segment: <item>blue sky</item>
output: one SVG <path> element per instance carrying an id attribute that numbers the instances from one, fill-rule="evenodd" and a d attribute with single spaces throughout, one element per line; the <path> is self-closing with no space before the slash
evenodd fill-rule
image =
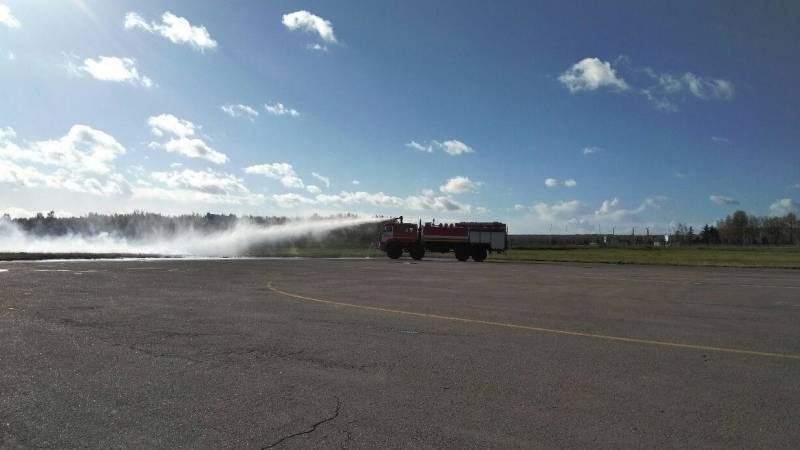
<path id="1" fill-rule="evenodd" d="M 604 2 L 321 2 L 201 1 L 140 2 L 0 0 L 0 212 L 51 211 L 75 214 L 143 209 L 168 213 L 204 211 L 288 215 L 349 212 L 417 217 L 507 221 L 515 232 L 572 232 L 649 227 L 658 232 L 679 221 L 702 226 L 741 208 L 760 215 L 797 211 L 800 194 L 800 91 L 797 86 L 800 6 L 795 2 Z"/>

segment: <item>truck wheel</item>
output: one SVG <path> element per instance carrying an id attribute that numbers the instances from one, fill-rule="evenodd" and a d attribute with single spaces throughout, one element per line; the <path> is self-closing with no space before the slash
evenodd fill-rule
<path id="1" fill-rule="evenodd" d="M 467 246 L 463 245 L 457 245 L 454 250 L 455 254 L 456 257 L 458 261 L 467 261 L 469 258 L 470 254 L 469 249 Z"/>
<path id="2" fill-rule="evenodd" d="M 411 247 L 409 252 L 411 257 L 415 260 L 420 260 L 424 257 L 425 253 L 425 248 L 421 245 L 416 245 Z"/>
<path id="3" fill-rule="evenodd" d="M 473 247 L 472 252 L 472 256 L 473 260 L 477 262 L 481 262 L 485 260 L 487 256 L 487 250 L 483 247 Z"/>
<path id="4" fill-rule="evenodd" d="M 396 246 L 391 246 L 387 248 L 386 252 L 387 256 L 391 259 L 398 259 L 401 255 L 402 257 L 402 251 L 403 253 L 402 247 Z"/>

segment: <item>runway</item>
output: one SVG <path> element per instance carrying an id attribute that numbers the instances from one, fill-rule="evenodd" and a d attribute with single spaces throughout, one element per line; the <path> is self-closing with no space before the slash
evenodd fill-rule
<path id="1" fill-rule="evenodd" d="M 281 259 L 0 262 L 0 447 L 337 447 L 351 448 L 710 447 L 757 447 L 796 448 L 800 443 L 800 423 L 795 419 L 800 402 L 800 272 L 788 270 L 717 269 L 589 264 L 464 263 L 452 261 Z"/>

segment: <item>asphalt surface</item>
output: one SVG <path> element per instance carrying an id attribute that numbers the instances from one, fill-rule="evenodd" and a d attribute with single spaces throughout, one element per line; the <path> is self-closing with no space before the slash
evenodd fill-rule
<path id="1" fill-rule="evenodd" d="M 67 447 L 362 448 L 699 447 L 799 448 L 800 436 L 800 271 L 717 269 L 572 264 L 459 263 L 454 261 L 266 260 L 183 260 L 28 262 L 0 264 L 0 447 L 63 448 Z"/>

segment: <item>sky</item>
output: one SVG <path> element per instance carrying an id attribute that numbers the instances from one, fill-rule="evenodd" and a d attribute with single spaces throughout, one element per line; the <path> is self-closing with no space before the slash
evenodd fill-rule
<path id="1" fill-rule="evenodd" d="M 503 221 L 513 233 L 664 232 L 680 222 L 702 227 L 740 209 L 759 215 L 781 215 L 800 210 L 800 60 L 796 54 L 800 35 L 800 2 L 653 2 L 407 1 L 403 2 L 201 1 L 0 0 L 0 213 L 20 215 L 53 210 L 62 215 L 143 210 L 172 214 L 195 212 L 298 216 L 347 212 L 439 220 Z"/>

